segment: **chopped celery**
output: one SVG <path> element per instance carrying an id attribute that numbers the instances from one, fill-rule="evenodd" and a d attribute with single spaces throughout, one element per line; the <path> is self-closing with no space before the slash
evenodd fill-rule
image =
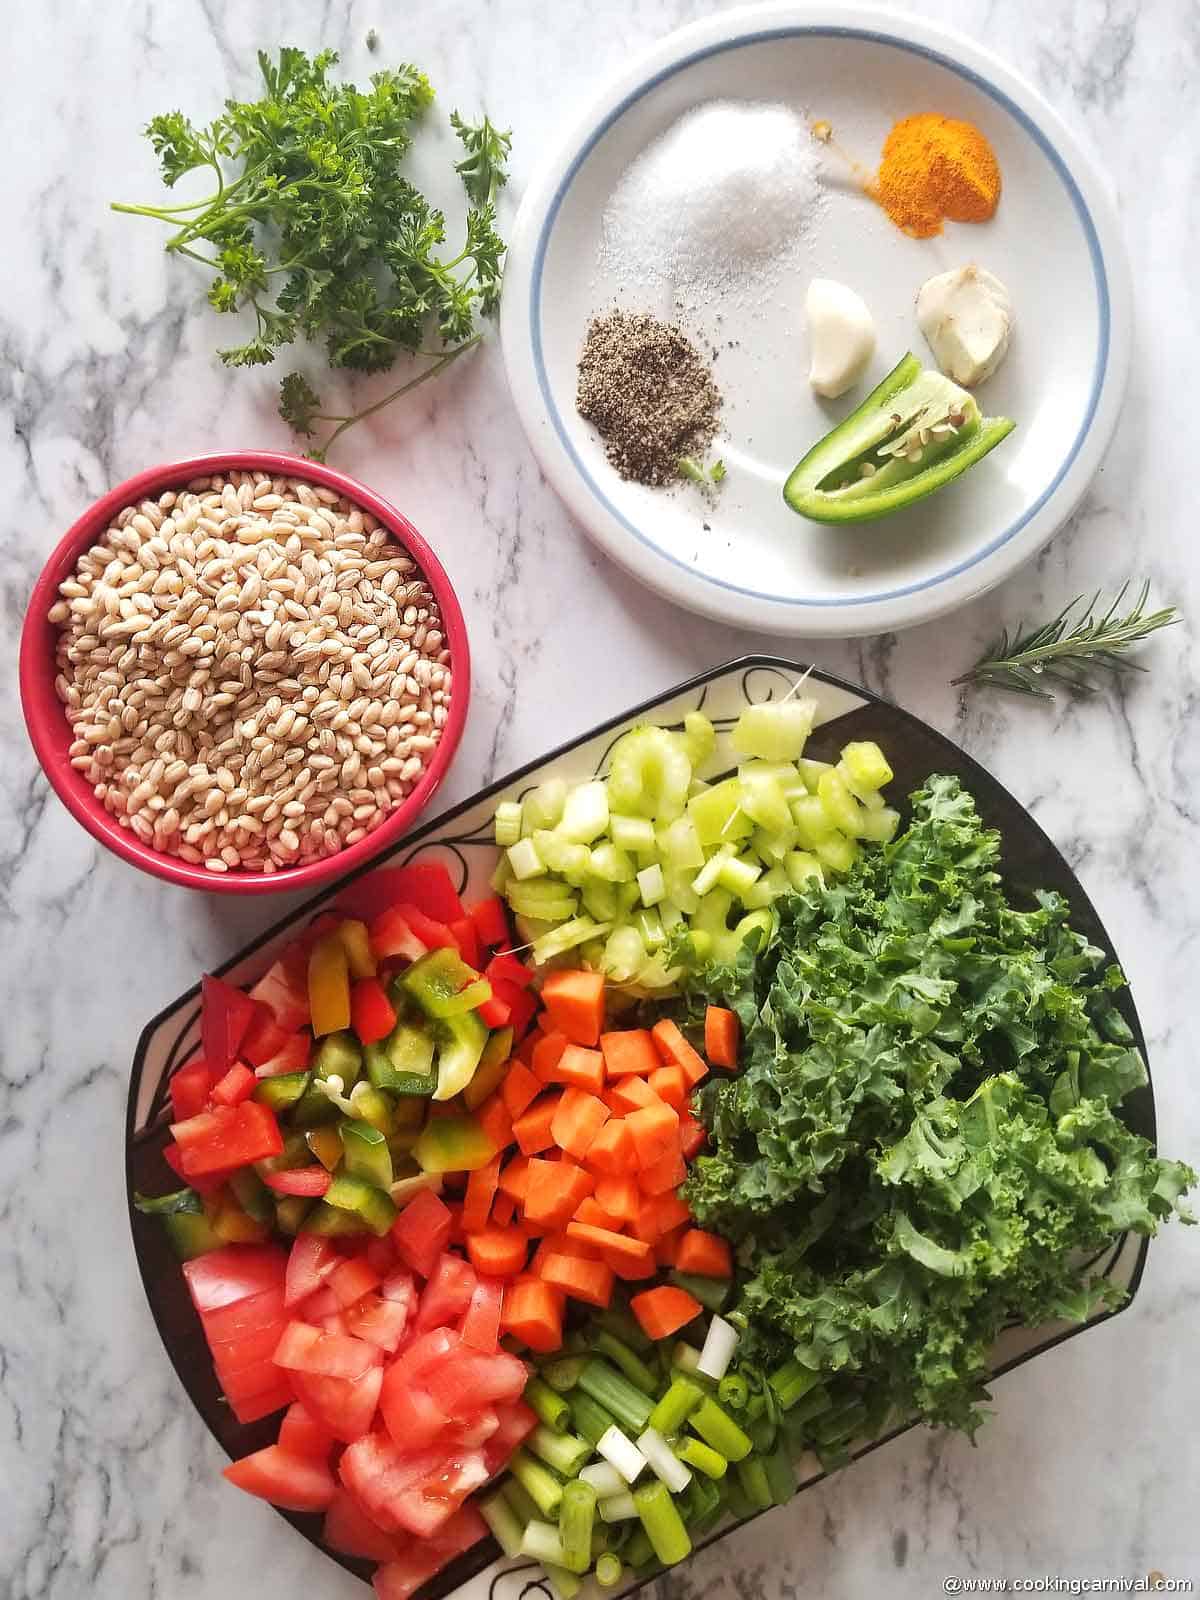
<path id="1" fill-rule="evenodd" d="M 653 823 L 646 817 L 612 814 L 610 818 L 610 832 L 613 843 L 620 849 L 648 855 L 656 854 L 658 845 Z"/>
<path id="2" fill-rule="evenodd" d="M 618 915 L 618 905 L 615 884 L 591 877 L 583 884 L 582 895 L 583 905 L 588 914 L 600 921 L 614 921 Z"/>
<path id="3" fill-rule="evenodd" d="M 521 837 L 522 815 L 522 804 L 518 802 L 502 802 L 497 806 L 494 821 L 495 843 L 502 849 L 516 844 Z"/>
<path id="4" fill-rule="evenodd" d="M 683 741 L 679 736 L 659 727 L 645 727 L 632 730 L 617 741 L 611 753 L 609 786 L 612 802 L 623 812 L 669 821 L 683 812 L 692 775 L 692 764 Z"/>
<path id="5" fill-rule="evenodd" d="M 727 843 L 720 846 L 708 859 L 689 885 L 696 896 L 705 897 L 715 888 L 724 863 L 735 856 L 735 845 Z"/>
<path id="6" fill-rule="evenodd" d="M 573 884 L 583 879 L 590 870 L 591 853 L 587 845 L 572 842 L 553 830 L 538 830 L 531 836 L 539 856 L 550 871 L 565 876 Z M 553 886 L 541 886 L 544 893 L 548 893 Z"/>
<path id="7" fill-rule="evenodd" d="M 845 873 L 850 870 L 858 854 L 858 847 L 855 840 L 840 834 L 835 834 L 817 844 L 815 852 L 823 865 L 838 873 Z"/>
<path id="8" fill-rule="evenodd" d="M 500 856 L 496 866 L 489 880 L 489 886 L 496 894 L 503 894 L 513 875 L 506 851 Z"/>
<path id="9" fill-rule="evenodd" d="M 507 849 L 507 858 L 515 878 L 522 881 L 543 874 L 546 869 L 531 838 L 522 838 Z"/>
<path id="10" fill-rule="evenodd" d="M 690 868 L 686 869 L 669 868 L 664 873 L 668 895 L 670 900 L 685 918 L 693 915 L 700 905 L 699 896 L 692 887 L 693 874 Z"/>
<path id="11" fill-rule="evenodd" d="M 618 983 L 630 982 L 645 960 L 646 952 L 642 939 L 637 929 L 631 926 L 624 926 L 613 930 L 609 935 L 605 946 L 604 971 Z"/>
<path id="12" fill-rule="evenodd" d="M 635 878 L 635 866 L 628 853 L 608 841 L 594 847 L 591 852 L 590 874 L 606 882 L 620 884 L 633 882 Z"/>
<path id="13" fill-rule="evenodd" d="M 666 941 L 661 918 L 656 909 L 651 908 L 635 912 L 633 924 L 640 936 L 648 952 L 652 952 L 661 948 Z"/>
<path id="14" fill-rule="evenodd" d="M 704 863 L 704 851 L 695 824 L 690 815 L 684 815 L 659 828 L 656 835 L 657 845 L 668 868 L 699 868 Z"/>
<path id="15" fill-rule="evenodd" d="M 695 827 L 701 844 L 711 846 L 747 837 L 753 832 L 754 824 L 741 805 L 741 788 L 737 778 L 730 778 L 706 790 L 688 801 L 687 812 Z"/>
<path id="16" fill-rule="evenodd" d="M 709 718 L 699 711 L 690 711 L 685 716 L 681 738 L 693 767 L 697 768 L 712 756 L 716 743 L 716 731 Z"/>
<path id="17" fill-rule="evenodd" d="M 833 768 L 820 776 L 817 791 L 818 797 L 831 823 L 840 831 L 851 837 L 858 836 L 865 813 L 863 808 L 848 788 L 837 769 Z"/>
<path id="18" fill-rule="evenodd" d="M 589 845 L 607 831 L 609 817 L 608 789 L 603 781 L 594 780 L 576 786 L 568 792 L 562 816 L 557 826 L 558 832 L 570 842 Z"/>
<path id="19" fill-rule="evenodd" d="M 760 828 L 776 833 L 790 829 L 792 820 L 787 797 L 781 784 L 777 779 L 767 774 L 748 772 L 738 779 L 743 810 Z"/>
<path id="20" fill-rule="evenodd" d="M 801 844 L 805 849 L 814 850 L 820 842 L 837 836 L 838 830 L 820 799 L 814 794 L 801 797 L 792 803 L 791 809 L 793 822 Z"/>
<path id="21" fill-rule="evenodd" d="M 805 887 L 815 878 L 818 888 L 823 882 L 822 864 L 816 856 L 806 851 L 793 850 L 788 853 L 784 861 L 784 867 L 792 887 L 798 891 Z"/>
<path id="22" fill-rule="evenodd" d="M 717 882 L 739 898 L 743 898 L 762 873 L 761 865 L 746 858 L 729 856 L 723 860 L 718 871 Z"/>
<path id="23" fill-rule="evenodd" d="M 861 741 L 848 743 L 841 752 L 841 764 L 846 770 L 848 784 L 857 792 L 879 790 L 893 779 L 894 773 L 878 744 L 872 741 Z"/>
<path id="24" fill-rule="evenodd" d="M 742 896 L 743 902 L 747 909 L 762 909 L 791 891 L 791 882 L 783 866 L 775 865 L 766 874 L 758 878 Z"/>
<path id="25" fill-rule="evenodd" d="M 639 871 L 636 875 L 642 902 L 647 907 L 654 906 L 665 897 L 666 891 L 662 868 L 657 862 Z"/>
<path id="26" fill-rule="evenodd" d="M 804 758 L 796 762 L 797 768 L 809 791 L 815 794 L 821 774 L 830 769 L 831 763 L 812 759 Z"/>
<path id="27" fill-rule="evenodd" d="M 506 900 L 515 914 L 539 919 L 552 923 L 568 920 L 578 912 L 579 907 L 578 898 L 560 883 L 552 884 L 556 891 L 553 895 L 528 895 L 525 891 L 539 884 L 549 884 L 549 880 L 539 879 L 512 883 L 506 892 Z"/>
<path id="28" fill-rule="evenodd" d="M 764 829 L 757 829 L 751 840 L 752 847 L 765 863 L 781 864 L 790 850 L 795 848 L 797 840 L 794 827 L 791 823 L 790 806 L 788 827 L 778 832 L 767 833 Z"/>
<path id="29" fill-rule="evenodd" d="M 597 923 L 590 917 L 580 916 L 544 934 L 534 941 L 531 953 L 534 964 L 539 966 L 550 959 L 609 931 L 604 923 Z"/>
<path id="30" fill-rule="evenodd" d="M 739 754 L 774 761 L 797 761 L 801 756 L 806 742 L 812 730 L 818 709 L 817 701 L 805 698 L 790 698 L 777 702 L 770 702 L 744 707 L 733 730 L 731 740 L 734 748 Z"/>
<path id="31" fill-rule="evenodd" d="M 894 837 L 901 820 L 898 812 L 890 808 L 884 807 L 877 809 L 867 807 L 865 811 L 861 823 L 860 837 L 869 842 L 876 843 L 887 843 Z"/>
<path id="32" fill-rule="evenodd" d="M 545 781 L 523 798 L 523 832 L 530 833 L 537 829 L 554 829 L 562 818 L 567 797 L 568 787 L 564 779 L 557 777 Z"/>

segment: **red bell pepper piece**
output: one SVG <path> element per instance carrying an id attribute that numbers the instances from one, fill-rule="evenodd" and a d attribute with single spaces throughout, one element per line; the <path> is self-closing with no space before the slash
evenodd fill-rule
<path id="1" fill-rule="evenodd" d="M 307 1032 L 287 1036 L 281 1049 L 269 1059 L 256 1066 L 256 1076 L 261 1078 L 302 1071 L 307 1068 L 312 1040 Z"/>
<path id="2" fill-rule="evenodd" d="M 450 930 L 456 940 L 460 954 L 468 966 L 477 971 L 481 970 L 483 963 L 483 949 L 476 926 L 470 916 L 461 918 L 450 924 Z"/>
<path id="3" fill-rule="evenodd" d="M 427 952 L 428 947 L 413 931 L 399 907 L 392 906 L 385 910 L 370 923 L 370 941 L 372 952 L 380 960 L 398 956 L 413 963 Z"/>
<path id="4" fill-rule="evenodd" d="M 511 1007 L 494 992 L 489 999 L 476 1008 L 479 1016 L 489 1029 L 497 1029 L 508 1025 L 511 1015 Z"/>
<path id="5" fill-rule="evenodd" d="M 375 978 L 365 978 L 353 983 L 351 990 L 351 1026 L 364 1046 L 375 1043 L 387 1036 L 396 1025 L 396 1011 L 382 984 Z"/>
<path id="6" fill-rule="evenodd" d="M 326 1193 L 332 1181 L 331 1174 L 322 1166 L 314 1165 L 309 1167 L 285 1170 L 264 1174 L 263 1181 L 268 1188 L 281 1195 L 320 1197 Z"/>
<path id="7" fill-rule="evenodd" d="M 231 1107 L 236 1106 L 249 1099 L 257 1083 L 256 1075 L 241 1062 L 235 1062 L 214 1086 L 211 1092 L 211 1098 L 215 1105 Z"/>
<path id="8" fill-rule="evenodd" d="M 537 1004 L 534 993 L 489 973 L 489 981 L 492 985 L 493 997 L 508 1007 L 509 1014 L 505 1022 L 513 1027 L 515 1037 L 519 1039 L 523 1036 L 536 1014 Z"/>
<path id="9" fill-rule="evenodd" d="M 182 1121 L 199 1114 L 207 1104 L 212 1082 L 212 1076 L 206 1060 L 196 1059 L 179 1068 L 170 1079 L 169 1090 L 175 1120 Z"/>
<path id="10" fill-rule="evenodd" d="M 172 1126 L 171 1130 L 179 1146 L 184 1173 L 189 1179 L 239 1167 L 279 1154 L 283 1147 L 282 1135 L 274 1115 L 269 1108 L 253 1100 L 248 1100 L 236 1107 L 219 1107 Z"/>
<path id="11" fill-rule="evenodd" d="M 475 925 L 479 938 L 484 946 L 491 948 L 506 944 L 510 938 L 506 906 L 498 896 L 492 896 L 472 904 L 467 912 Z"/>
<path id="12" fill-rule="evenodd" d="M 282 959 L 274 963 L 250 990 L 250 999 L 266 1007 L 279 1028 L 287 1034 L 304 1026 L 310 1021 L 307 993 L 307 957 L 298 944 L 289 948 Z M 253 1022 L 247 1033 L 253 1028 Z"/>
<path id="13" fill-rule="evenodd" d="M 223 1187 L 229 1175 L 228 1171 L 223 1170 L 204 1176 L 189 1175 L 184 1169 L 182 1153 L 178 1145 L 174 1143 L 168 1143 L 163 1150 L 163 1159 L 180 1180 L 188 1184 L 202 1197 L 214 1195 Z"/>
<path id="14" fill-rule="evenodd" d="M 447 924 L 457 920 L 465 914 L 446 867 L 438 864 L 426 863 L 397 868 L 381 868 L 343 889 L 338 896 L 336 910 L 342 917 L 350 916 L 369 921 L 378 917 L 388 907 L 403 902 L 410 903 L 432 918 Z"/>
<path id="15" fill-rule="evenodd" d="M 458 943 L 449 926 L 427 915 L 418 906 L 405 902 L 395 908 L 407 923 L 412 932 L 424 945 L 426 949 L 447 948 L 458 951 Z"/>
<path id="16" fill-rule="evenodd" d="M 256 1005 L 249 995 L 218 977 L 205 974 L 202 979 L 202 1046 L 204 1055 L 214 1073 L 223 1074 L 237 1057 L 243 1038 L 255 1016 Z"/>
<path id="17" fill-rule="evenodd" d="M 533 971 L 515 956 L 507 952 L 500 952 L 492 957 L 485 971 L 485 975 L 494 983 L 498 980 L 523 989 L 529 988 L 533 983 L 535 975 Z"/>
<path id="18" fill-rule="evenodd" d="M 254 1069 L 268 1061 L 285 1047 L 292 1035 L 276 1021 L 273 1014 L 266 1005 L 256 1002 L 255 1015 L 242 1040 L 238 1057 Z M 307 1009 L 302 1024 L 307 1021 Z"/>

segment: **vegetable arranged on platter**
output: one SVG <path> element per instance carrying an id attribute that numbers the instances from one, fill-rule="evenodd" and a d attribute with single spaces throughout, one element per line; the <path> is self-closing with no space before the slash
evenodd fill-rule
<path id="1" fill-rule="evenodd" d="M 708 783 L 697 774 L 710 769 L 716 731 L 700 712 L 689 713 L 680 732 L 648 726 L 625 733 L 611 748 L 608 775 L 572 785 L 555 778 L 496 810 L 496 841 L 506 852 L 493 882 L 511 908 L 537 965 L 571 950 L 630 992 L 659 993 L 670 990 L 680 971 L 665 955 L 674 934 L 687 933 L 687 950 L 701 958 L 729 959 L 746 938 L 769 939 L 774 927 L 773 905 L 810 877 L 845 873 L 860 851 L 890 838 L 899 820 L 880 792 L 893 773 L 873 743 L 849 744 L 836 765 L 803 758 L 817 702 L 796 697 L 745 708 L 731 736 L 740 763 L 734 774 Z"/>
<path id="2" fill-rule="evenodd" d="M 923 368 L 910 352 L 853 412 L 814 445 L 790 473 L 784 488 L 784 500 L 797 514 L 822 523 L 849 523 L 877 519 L 915 503 L 952 482 L 1004 440 L 1016 425 L 1009 419 L 983 417 L 973 396 L 940 372 Z"/>
<path id="3" fill-rule="evenodd" d="M 464 240 L 445 251 L 445 220 L 403 173 L 415 129 L 435 97 L 428 78 L 412 65 L 375 72 L 366 91 L 329 78 L 338 54 L 284 48 L 274 57 L 258 52 L 264 92 L 257 102 L 226 101 L 224 113 L 200 128 L 177 111 L 154 117 L 146 128 L 169 188 L 192 172 L 211 170 L 217 186 L 200 200 L 164 207 L 114 204 L 114 210 L 160 219 L 173 229 L 165 248 L 200 263 L 214 275 L 206 298 L 220 312 L 252 311 L 256 323 L 250 339 L 220 351 L 226 365 L 249 366 L 273 363 L 277 350 L 301 337 L 324 345 L 330 366 L 368 372 L 387 371 L 402 354 L 430 364 L 384 399 L 351 416 L 327 415 L 308 380 L 294 373 L 283 384 L 281 414 L 297 431 L 310 436 L 318 419 L 338 423 L 323 449 L 348 426 L 438 372 L 480 341 L 475 318 L 497 307 L 504 245 L 495 229 L 495 201 L 511 139 L 485 119 L 474 125 L 454 114 L 450 120 L 465 153 L 457 168 L 469 200 Z M 442 349 L 424 350 L 433 329 Z"/>

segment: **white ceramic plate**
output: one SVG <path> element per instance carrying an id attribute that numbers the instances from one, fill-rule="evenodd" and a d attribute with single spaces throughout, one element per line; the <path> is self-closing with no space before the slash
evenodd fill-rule
<path id="1" fill-rule="evenodd" d="M 586 531 L 624 568 L 679 604 L 742 626 L 806 636 L 862 634 L 912 626 L 994 587 L 1040 547 L 1071 512 L 1107 449 L 1124 389 L 1131 338 L 1128 269 L 1112 200 L 1092 161 L 1036 91 L 976 45 L 919 20 L 858 6 L 747 6 L 673 33 L 607 87 L 539 171 L 523 199 L 509 252 L 502 312 L 503 345 L 515 401 L 539 463 Z M 800 240 L 795 266 L 759 300 L 733 294 L 680 317 L 686 328 L 721 348 L 714 369 L 724 396 L 723 430 L 715 446 L 729 475 L 710 503 L 691 485 L 663 491 L 623 482 L 607 462 L 596 434 L 575 412 L 576 365 L 589 317 L 614 303 L 669 315 L 671 290 L 627 283 L 600 264 L 601 219 L 610 195 L 633 159 L 686 111 L 717 98 L 776 102 L 831 122 L 840 143 L 872 166 L 893 120 L 923 110 L 968 119 L 983 129 L 997 153 L 1005 186 L 996 216 L 988 225 L 947 225 L 943 235 L 921 242 L 902 235 L 823 150 L 824 196 L 817 219 Z M 925 277 L 974 260 L 998 274 L 1012 293 L 1017 329 L 1006 364 L 978 393 L 984 412 L 1015 417 L 1018 428 L 991 456 L 937 496 L 883 521 L 838 530 L 799 519 L 781 500 L 786 473 L 817 438 L 851 409 L 908 348 L 932 361 L 914 320 L 913 300 Z M 835 403 L 820 401 L 809 390 L 802 299 L 811 276 L 836 277 L 861 293 L 877 318 L 878 349 L 863 384 Z"/>

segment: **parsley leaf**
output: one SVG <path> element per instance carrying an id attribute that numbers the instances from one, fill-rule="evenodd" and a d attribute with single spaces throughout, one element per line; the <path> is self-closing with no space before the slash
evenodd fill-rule
<path id="1" fill-rule="evenodd" d="M 256 101 L 230 101 L 209 126 L 197 128 L 178 110 L 154 118 L 146 128 L 168 188 L 200 167 L 212 169 L 217 188 L 205 198 L 176 207 L 114 205 L 115 210 L 152 217 L 172 227 L 166 249 L 202 264 L 212 275 L 207 301 L 216 312 L 252 314 L 250 336 L 219 351 L 229 366 L 269 365 L 281 349 L 302 339 L 323 346 L 330 366 L 364 372 L 386 372 L 403 356 L 427 363 L 381 402 L 344 417 L 327 414 L 311 381 L 295 373 L 281 384 L 280 413 L 298 431 L 312 437 L 318 420 L 337 423 L 322 451 L 351 424 L 438 372 L 478 343 L 477 317 L 491 315 L 498 305 L 504 246 L 496 227 L 495 198 L 503 183 L 511 137 L 485 117 L 475 125 L 453 112 L 450 122 L 466 153 L 457 166 L 470 204 L 462 246 L 446 248 L 446 221 L 402 172 L 416 129 L 435 98 L 429 78 L 409 63 L 372 74 L 367 90 L 331 78 L 338 54 L 283 47 L 276 56 L 257 55 L 264 93 Z M 432 336 L 442 349 L 423 349 Z"/>

